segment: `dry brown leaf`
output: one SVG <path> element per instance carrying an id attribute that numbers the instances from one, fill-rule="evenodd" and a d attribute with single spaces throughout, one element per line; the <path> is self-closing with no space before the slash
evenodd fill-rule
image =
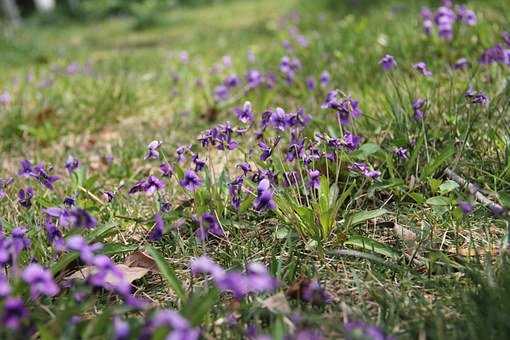
<path id="1" fill-rule="evenodd" d="M 273 295 L 266 299 L 262 302 L 263 307 L 264 307 L 275 313 L 290 314 L 291 310 L 284 293 L 280 291 L 280 293 Z"/>
<path id="2" fill-rule="evenodd" d="M 490 254 L 492 256 L 496 256 L 498 255 L 500 251 L 499 247 L 485 248 L 474 248 L 470 246 L 465 245 L 458 248 L 454 247 L 449 247 L 447 250 L 448 253 L 467 257 L 470 257 L 486 255 Z"/>
<path id="3" fill-rule="evenodd" d="M 149 269 L 140 267 L 130 267 L 126 265 L 122 264 L 117 264 L 116 267 L 119 271 L 123 273 L 123 279 L 130 283 L 141 278 L 149 272 Z M 70 275 L 65 278 L 67 280 L 84 280 L 91 275 L 96 273 L 97 269 L 92 266 L 86 266 L 77 271 Z M 110 273 L 105 277 L 105 282 L 111 285 L 117 285 L 120 281 L 118 277 Z"/>
<path id="4" fill-rule="evenodd" d="M 153 258 L 145 253 L 141 251 L 136 251 L 125 258 L 124 264 L 130 267 L 139 267 L 148 269 L 149 271 L 156 272 L 158 271 L 158 268 Z"/>
<path id="5" fill-rule="evenodd" d="M 394 222 L 393 230 L 396 236 L 402 240 L 408 242 L 414 242 L 416 239 L 416 234 L 411 230 L 399 224 L 395 223 Z"/>

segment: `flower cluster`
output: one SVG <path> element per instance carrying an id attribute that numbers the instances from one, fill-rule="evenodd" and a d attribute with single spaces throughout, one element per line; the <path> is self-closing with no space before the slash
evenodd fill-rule
<path id="1" fill-rule="evenodd" d="M 164 188 L 165 187 L 165 183 L 161 180 L 155 176 L 151 175 L 146 178 L 139 181 L 133 185 L 129 191 L 130 195 L 139 192 L 145 192 L 147 196 L 151 196 L 152 195 L 159 190 Z"/>
<path id="2" fill-rule="evenodd" d="M 29 160 L 24 160 L 20 162 L 20 168 L 17 174 L 22 177 L 30 177 L 34 178 L 47 188 L 53 191 L 53 184 L 60 178 L 57 176 L 53 176 L 49 175 L 45 167 L 44 163 L 40 163 L 34 166 Z"/>
<path id="3" fill-rule="evenodd" d="M 83 237 L 78 235 L 70 236 L 66 241 L 66 249 L 70 251 L 74 251 L 78 252 L 82 261 L 87 265 L 93 268 L 90 275 L 86 278 L 87 282 L 93 286 L 102 288 L 115 293 L 122 297 L 127 305 L 136 308 L 142 308 L 145 304 L 145 302 L 131 294 L 131 285 L 126 279 L 124 274 L 108 256 L 100 254 L 94 254 L 102 248 L 102 244 L 97 244 L 89 245 Z"/>
<path id="4" fill-rule="evenodd" d="M 250 294 L 255 294 L 274 291 L 279 285 L 277 280 L 268 273 L 266 267 L 262 264 L 257 262 L 248 264 L 245 272 L 231 271 L 227 271 L 206 256 L 202 256 L 192 261 L 191 266 L 192 275 L 205 274 L 209 274 L 220 291 L 231 293 L 237 299 L 241 299 Z"/>
<path id="5" fill-rule="evenodd" d="M 498 43 L 492 47 L 485 50 L 480 57 L 479 62 L 482 64 L 486 64 L 499 63 L 505 65 L 510 66 L 510 34 L 507 32 L 503 32 L 501 35 L 503 43 Z"/>
<path id="6" fill-rule="evenodd" d="M 454 24 L 459 23 L 469 26 L 474 26 L 477 22 L 477 18 L 474 12 L 463 5 L 459 6 L 454 6 L 450 0 L 445 0 L 442 5 L 434 12 L 428 8 L 422 8 L 421 14 L 424 32 L 428 35 L 432 34 L 433 30 L 435 29 L 439 37 L 447 41 L 452 40 L 454 35 Z"/>
<path id="7" fill-rule="evenodd" d="M 161 328 L 165 330 L 167 335 L 166 339 L 198 340 L 200 337 L 200 330 L 191 326 L 188 320 L 187 320 L 176 311 L 169 309 L 157 311 L 154 315 L 145 325 L 142 331 L 142 339 L 148 339 L 157 332 L 157 334 L 165 334 L 160 332 Z"/>
<path id="8" fill-rule="evenodd" d="M 327 109 L 332 109 L 336 110 L 337 117 L 343 125 L 349 124 L 349 122 L 353 119 L 359 118 L 362 114 L 358 101 L 351 98 L 352 97 L 341 98 L 339 90 L 335 90 L 329 92 L 326 97 L 324 102 L 320 108 Z"/>
<path id="9" fill-rule="evenodd" d="M 56 284 L 50 271 L 35 262 L 27 265 L 22 271 L 16 270 L 11 271 L 10 279 L 21 279 L 28 285 L 32 299 L 37 299 L 42 296 L 55 297 L 60 291 L 60 287 Z M 27 318 L 29 313 L 21 297 L 13 296 L 13 290 L 6 276 L 0 272 L 0 301 L 4 299 L 3 306 L 3 312 L 1 316 L 1 321 L 5 327 L 15 330 L 21 327 L 23 320 Z M 30 247 L 31 243 L 26 234 L 28 230 L 22 227 L 13 228 L 10 236 L 6 236 L 0 227 L 0 266 L 5 267 L 9 265 L 14 268 L 18 268 L 18 259 L 21 252 Z"/>

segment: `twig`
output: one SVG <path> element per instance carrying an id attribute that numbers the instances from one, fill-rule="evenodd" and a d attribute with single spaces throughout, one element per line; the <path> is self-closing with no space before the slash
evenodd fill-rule
<path id="1" fill-rule="evenodd" d="M 101 205 L 103 205 L 104 207 L 105 204 L 101 199 L 88 190 L 82 186 L 77 187 L 82 191 L 88 195 L 95 201 Z"/>
<path id="2" fill-rule="evenodd" d="M 457 174 L 449 168 L 445 168 L 444 172 L 447 176 L 447 177 L 456 182 L 461 186 L 467 187 L 468 191 L 473 195 L 474 195 L 476 200 L 488 207 L 496 214 L 499 215 L 506 214 L 506 210 L 500 205 L 494 202 L 481 193 L 478 187 L 474 184 L 469 182 Z"/>

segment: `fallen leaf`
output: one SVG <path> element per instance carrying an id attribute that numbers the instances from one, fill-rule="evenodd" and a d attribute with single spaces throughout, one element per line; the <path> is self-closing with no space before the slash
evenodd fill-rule
<path id="1" fill-rule="evenodd" d="M 395 223 L 394 222 L 393 230 L 396 236 L 402 240 L 406 241 L 407 242 L 413 242 L 415 241 L 417 236 L 416 235 L 413 231 L 399 224 Z"/>
<path id="2" fill-rule="evenodd" d="M 43 123 L 46 121 L 51 118 L 55 115 L 55 109 L 51 107 L 46 107 L 44 108 L 36 114 L 35 119 L 38 125 L 39 124 Z"/>
<path id="3" fill-rule="evenodd" d="M 136 251 L 125 258 L 124 264 L 130 267 L 139 267 L 147 269 L 153 272 L 157 272 L 158 270 L 157 266 L 153 258 L 147 254 L 141 251 Z"/>
<path id="4" fill-rule="evenodd" d="M 465 245 L 457 248 L 455 247 L 449 247 L 447 250 L 448 253 L 467 257 L 470 257 L 486 255 L 490 254 L 492 256 L 496 256 L 498 255 L 500 251 L 499 247 L 485 248 L 473 248 L 475 247 Z"/>
<path id="5" fill-rule="evenodd" d="M 300 299 L 302 295 L 302 290 L 306 287 L 310 285 L 311 281 L 310 279 L 305 277 L 300 278 L 290 285 L 286 292 L 287 296 L 293 299 Z"/>
<path id="6" fill-rule="evenodd" d="M 266 299 L 262 302 L 262 306 L 266 308 L 275 313 L 289 314 L 291 311 L 290 307 L 285 296 L 283 292 L 273 295 Z"/>
<path id="7" fill-rule="evenodd" d="M 117 264 L 116 267 L 123 275 L 124 280 L 130 283 L 141 278 L 149 272 L 149 269 L 140 267 L 130 267 L 126 265 L 122 264 Z M 84 280 L 91 275 L 97 273 L 97 268 L 90 266 L 86 266 L 66 277 L 65 280 Z M 116 276 L 109 273 L 108 274 L 105 279 L 105 282 L 111 285 L 115 285 L 119 283 L 120 279 Z"/>

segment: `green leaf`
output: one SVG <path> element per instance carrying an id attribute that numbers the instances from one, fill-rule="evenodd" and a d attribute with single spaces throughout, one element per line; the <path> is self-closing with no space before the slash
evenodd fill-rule
<path id="1" fill-rule="evenodd" d="M 457 189 L 458 187 L 459 189 L 459 185 L 457 182 L 450 180 L 448 180 L 444 182 L 439 186 L 440 193 L 445 194 Z"/>
<path id="2" fill-rule="evenodd" d="M 356 213 L 351 216 L 350 221 L 350 225 L 353 226 L 359 224 L 368 220 L 376 218 L 384 215 L 388 213 L 387 209 L 378 209 L 367 211 L 361 211 Z"/>
<path id="3" fill-rule="evenodd" d="M 434 174 L 444 163 L 450 159 L 451 159 L 455 152 L 453 145 L 449 145 L 444 149 L 442 151 L 434 160 L 426 165 L 423 169 L 421 173 L 420 178 L 423 180 L 428 177 Z"/>
<path id="4" fill-rule="evenodd" d="M 337 184 L 335 183 L 333 183 L 330 188 L 329 193 L 329 207 L 333 207 L 335 204 L 338 197 L 339 192 L 339 188 Z"/>
<path id="5" fill-rule="evenodd" d="M 285 326 L 284 324 L 281 316 L 278 316 L 272 326 L 272 339 L 276 340 L 280 340 L 284 339 L 286 333 Z"/>
<path id="6" fill-rule="evenodd" d="M 507 192 L 500 192 L 499 191 L 498 196 L 502 205 L 506 208 L 510 208 L 510 194 Z"/>
<path id="7" fill-rule="evenodd" d="M 147 251 L 154 259 L 159 270 L 167 282 L 169 288 L 173 289 L 176 294 L 182 301 L 186 301 L 187 299 L 186 293 L 183 287 L 181 281 L 177 277 L 174 270 L 170 267 L 168 263 L 164 258 L 154 247 L 148 246 Z"/>
<path id="8" fill-rule="evenodd" d="M 288 229 L 284 227 L 278 227 L 274 233 L 274 236 L 278 239 L 283 239 L 287 238 L 287 237 L 290 233 L 289 229 Z"/>
<path id="9" fill-rule="evenodd" d="M 362 249 L 372 251 L 378 254 L 386 256 L 395 259 L 399 259 L 399 253 L 392 248 L 372 239 L 365 237 L 356 235 L 351 237 L 346 241 L 345 240 L 344 245 L 349 245 L 362 248 Z"/>
<path id="10" fill-rule="evenodd" d="M 254 197 L 250 195 L 240 204 L 239 211 L 241 213 L 245 212 L 252 206 L 254 199 Z"/>
<path id="11" fill-rule="evenodd" d="M 174 164 L 173 166 L 175 171 L 177 175 L 177 178 L 182 179 L 184 176 L 184 172 L 182 168 L 177 164 Z"/>
<path id="12" fill-rule="evenodd" d="M 407 194 L 416 201 L 415 202 L 419 204 L 423 204 L 426 200 L 425 196 L 423 194 L 415 192 Z"/>
<path id="13" fill-rule="evenodd" d="M 371 155 L 381 150 L 381 149 L 377 144 L 371 143 L 366 143 L 361 146 L 356 152 L 354 156 L 359 159 L 361 160 L 365 160 Z"/>
<path id="14" fill-rule="evenodd" d="M 448 198 L 441 196 L 434 196 L 436 197 L 432 197 L 426 200 L 426 203 L 433 206 L 446 206 L 450 204 L 450 200 Z"/>
<path id="15" fill-rule="evenodd" d="M 202 294 L 194 294 L 189 300 L 189 301 L 183 309 L 182 314 L 190 321 L 193 326 L 200 326 L 202 322 L 205 318 L 214 305 L 218 302 L 219 298 L 219 291 L 215 288 L 213 288 Z"/>
<path id="16" fill-rule="evenodd" d="M 325 176 L 321 176 L 320 180 L 319 195 L 319 204 L 321 212 L 327 211 L 327 210 L 329 206 L 329 189 L 330 191 L 329 181 L 327 177 Z"/>

